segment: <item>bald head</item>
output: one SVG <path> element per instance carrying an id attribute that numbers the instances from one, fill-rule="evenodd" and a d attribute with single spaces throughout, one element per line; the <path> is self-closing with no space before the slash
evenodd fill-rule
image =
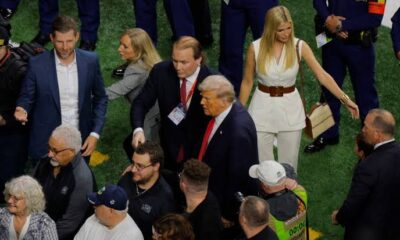
<path id="1" fill-rule="evenodd" d="M 369 111 L 368 115 L 372 115 L 372 124 L 376 129 L 389 137 L 394 137 L 395 133 L 395 120 L 392 114 L 388 111 L 384 109 L 373 109 Z"/>

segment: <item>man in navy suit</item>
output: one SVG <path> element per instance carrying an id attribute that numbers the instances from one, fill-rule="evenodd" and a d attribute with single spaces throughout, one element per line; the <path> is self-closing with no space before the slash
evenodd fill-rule
<path id="1" fill-rule="evenodd" d="M 223 75 L 213 75 L 206 78 L 199 86 L 202 98 L 201 102 L 205 115 L 212 117 L 204 134 L 202 144 L 199 152 L 198 159 L 209 165 L 212 169 L 209 181 L 209 189 L 214 193 L 218 200 L 221 207 L 221 213 L 223 222 L 225 227 L 230 227 L 237 219 L 237 214 L 239 207 L 239 203 L 235 198 L 235 193 L 241 192 L 245 195 L 256 193 L 255 185 L 253 181 L 248 175 L 248 171 L 251 166 L 258 163 L 257 140 L 255 125 L 247 111 L 243 108 L 241 104 L 235 101 L 235 93 L 232 85 Z"/>
<path id="2" fill-rule="evenodd" d="M 205 59 L 201 45 L 195 38 L 186 36 L 179 39 L 173 44 L 172 56 L 172 60 L 167 60 L 157 64 L 153 67 L 145 84 L 141 92 L 132 104 L 131 115 L 133 130 L 132 146 L 135 147 L 140 143 L 145 141 L 143 130 L 144 117 L 151 107 L 158 101 L 161 119 L 160 130 L 160 142 L 164 151 L 165 159 L 165 168 L 175 171 L 179 169 L 183 160 L 196 156 L 197 152 L 194 152 L 194 146 L 196 142 L 202 135 L 208 120 L 202 110 L 200 103 L 200 94 L 197 88 L 198 84 L 205 78 L 211 74 L 211 70 L 203 63 Z"/>
<path id="3" fill-rule="evenodd" d="M 53 23 L 53 32 L 50 37 L 55 49 L 30 59 L 27 75 L 24 80 L 20 95 L 17 101 L 17 106 L 14 114 L 17 120 L 24 124 L 29 120 L 30 126 L 30 139 L 29 148 L 30 156 L 34 159 L 40 159 L 45 157 L 48 151 L 47 142 L 52 131 L 61 124 L 71 125 L 81 131 L 83 143 L 82 150 L 82 156 L 89 156 L 94 150 L 105 121 L 107 102 L 107 97 L 105 93 L 103 80 L 101 74 L 98 59 L 95 53 L 74 48 L 80 36 L 74 18 L 60 15 Z"/>
<path id="4" fill-rule="evenodd" d="M 358 240 L 372 240 L 399 239 L 398 227 L 400 212 L 400 145 L 394 140 L 395 132 L 395 119 L 391 113 L 382 109 L 372 109 L 366 116 L 362 133 L 366 142 L 374 147 L 374 151 L 358 164 L 355 169 L 350 189 L 346 199 L 340 209 L 332 213 L 332 222 L 335 224 L 340 224 L 345 227 L 345 235 L 344 239 Z"/>

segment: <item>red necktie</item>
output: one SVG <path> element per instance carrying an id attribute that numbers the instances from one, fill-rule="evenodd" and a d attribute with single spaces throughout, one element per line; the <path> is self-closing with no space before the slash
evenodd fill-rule
<path id="1" fill-rule="evenodd" d="M 184 78 L 180 81 L 182 81 L 180 89 L 180 98 L 181 102 L 186 109 L 186 100 L 187 102 L 186 97 L 186 86 L 187 80 L 188 79 Z"/>
<path id="2" fill-rule="evenodd" d="M 208 141 L 215 123 L 215 118 L 212 118 L 209 122 L 207 128 L 203 137 L 201 148 L 198 156 L 198 160 L 202 161 L 203 158 L 208 144 Z"/>

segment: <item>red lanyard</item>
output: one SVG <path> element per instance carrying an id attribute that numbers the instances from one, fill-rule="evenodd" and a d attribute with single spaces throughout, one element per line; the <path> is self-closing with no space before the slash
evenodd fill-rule
<path id="1" fill-rule="evenodd" d="M 189 100 L 192 96 L 194 92 L 196 86 L 197 80 L 197 78 L 192 85 L 192 87 L 188 94 L 184 99 L 184 102 L 181 103 L 186 107 L 186 105 Z"/>

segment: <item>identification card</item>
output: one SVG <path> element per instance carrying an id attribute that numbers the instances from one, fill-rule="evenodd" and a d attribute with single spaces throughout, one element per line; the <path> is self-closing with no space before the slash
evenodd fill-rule
<path id="1" fill-rule="evenodd" d="M 177 125 L 185 118 L 186 114 L 186 112 L 181 102 L 177 107 L 174 108 L 168 116 L 169 119 L 176 125 Z"/>
<path id="2" fill-rule="evenodd" d="M 323 46 L 332 40 L 332 38 L 328 38 L 325 33 L 326 32 L 323 32 L 321 33 L 316 36 L 316 41 L 318 49 L 319 48 Z"/>

